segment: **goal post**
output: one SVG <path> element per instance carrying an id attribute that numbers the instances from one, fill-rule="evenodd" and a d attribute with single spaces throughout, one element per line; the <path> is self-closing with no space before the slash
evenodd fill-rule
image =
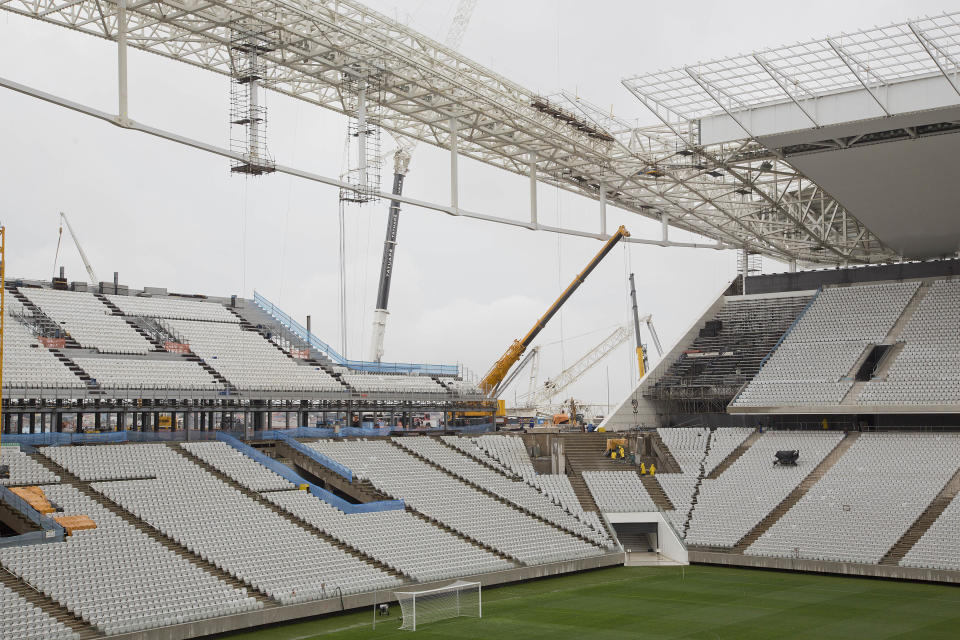
<path id="1" fill-rule="evenodd" d="M 394 592 L 401 607 L 402 619 L 401 629 L 415 631 L 420 625 L 456 617 L 482 617 L 482 599 L 480 582 L 457 581 L 443 587 L 417 591 L 400 591 Z"/>

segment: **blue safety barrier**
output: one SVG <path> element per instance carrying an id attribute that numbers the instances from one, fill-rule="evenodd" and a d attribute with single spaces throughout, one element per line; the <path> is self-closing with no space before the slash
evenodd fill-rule
<path id="1" fill-rule="evenodd" d="M 297 336 L 312 348 L 322 353 L 334 362 L 354 370 L 381 373 L 420 373 L 430 375 L 439 375 L 456 376 L 460 375 L 460 369 L 458 365 L 440 365 L 409 363 L 395 363 L 349 360 L 340 354 L 327 344 L 309 332 L 299 323 L 260 294 L 254 291 L 254 302 L 262 309 L 286 328 Z"/>
<path id="2" fill-rule="evenodd" d="M 302 454 L 334 472 L 351 482 L 353 481 L 353 475 L 350 469 L 313 449 L 297 441 L 288 435 L 285 434 L 281 436 L 281 440 Z"/>
<path id="3" fill-rule="evenodd" d="M 41 527 L 41 531 L 28 533 L 2 539 L 8 543 L 1 546 L 18 546 L 24 544 L 33 544 L 45 542 L 58 542 L 63 540 L 65 536 L 65 529 L 52 518 L 38 512 L 22 498 L 6 487 L 0 485 L 0 499 L 35 524 Z"/>
<path id="4" fill-rule="evenodd" d="M 150 432 L 128 431 L 89 433 L 60 433 L 56 432 L 32 434 L 14 434 L 4 435 L 3 440 L 24 445 L 41 446 L 55 446 L 77 444 L 90 444 L 136 442 L 146 443 L 155 442 L 214 440 L 216 432 L 191 430 L 189 434 L 183 430 L 164 432 Z"/>
<path id="5" fill-rule="evenodd" d="M 406 507 L 402 500 L 393 500 L 356 504 L 350 503 L 329 491 L 310 482 L 285 465 L 254 449 L 228 434 L 220 432 L 216 435 L 218 440 L 223 442 L 289 481 L 299 486 L 306 485 L 309 493 L 321 500 L 348 514 L 380 512 L 385 511 L 402 510 Z M 302 447 L 301 443 L 284 439 Z"/>

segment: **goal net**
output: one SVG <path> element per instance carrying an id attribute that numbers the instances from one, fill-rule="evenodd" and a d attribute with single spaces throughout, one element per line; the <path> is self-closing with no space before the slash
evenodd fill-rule
<path id="1" fill-rule="evenodd" d="M 421 625 L 445 619 L 463 616 L 474 617 L 481 617 L 482 604 L 481 599 L 481 586 L 479 582 L 457 581 L 444 587 L 418 591 L 395 592 L 401 607 L 402 623 L 400 629 L 415 630 Z"/>

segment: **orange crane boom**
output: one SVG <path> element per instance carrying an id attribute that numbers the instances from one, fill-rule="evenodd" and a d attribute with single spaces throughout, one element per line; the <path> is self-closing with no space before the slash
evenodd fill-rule
<path id="1" fill-rule="evenodd" d="M 489 395 L 500 383 L 547 323 L 583 282 L 586 278 L 621 239 L 629 237 L 630 233 L 621 225 L 618 230 L 610 237 L 601 249 L 556 300 L 538 320 L 522 339 L 513 341 L 506 351 L 492 366 L 479 383 L 479 387 L 484 393 Z"/>

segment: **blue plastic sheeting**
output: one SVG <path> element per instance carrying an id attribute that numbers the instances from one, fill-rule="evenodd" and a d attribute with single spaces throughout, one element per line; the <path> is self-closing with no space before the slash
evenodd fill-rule
<path id="1" fill-rule="evenodd" d="M 238 440 L 228 434 L 221 432 L 217 434 L 217 439 L 225 443 L 289 481 L 299 486 L 306 485 L 309 493 L 321 500 L 348 514 L 380 512 L 385 511 L 402 510 L 406 507 L 402 500 L 379 501 L 370 503 L 354 504 L 347 501 L 327 490 L 308 481 L 288 467 Z M 295 441 L 284 440 L 300 446 L 304 445 Z"/>
<path id="2" fill-rule="evenodd" d="M 257 305 L 306 343 L 312 348 L 323 353 L 334 362 L 355 370 L 383 373 L 406 373 L 415 372 L 433 375 L 444 375 L 455 376 L 459 375 L 459 365 L 438 365 L 407 363 L 393 363 L 349 360 L 342 356 L 326 343 L 320 340 L 287 314 L 261 295 L 255 291 L 253 300 Z"/>
<path id="3" fill-rule="evenodd" d="M 129 431 L 94 433 L 65 433 L 13 434 L 5 435 L 4 440 L 15 443 L 37 446 L 51 446 L 77 444 L 118 443 L 127 442 L 154 442 L 208 440 L 212 440 L 216 437 L 214 432 L 190 431 L 188 439 L 186 431 L 181 430 L 173 432 L 147 432 Z"/>
<path id="4" fill-rule="evenodd" d="M 255 431 L 253 435 L 253 440 L 278 440 L 286 437 L 301 438 L 330 438 L 335 436 L 334 428 L 300 427 L 282 430 L 269 430 Z"/>
<path id="5" fill-rule="evenodd" d="M 288 436 L 284 436 L 280 439 L 302 454 L 334 472 L 352 482 L 353 478 L 353 473 L 349 468 L 305 445 Z"/>
<path id="6" fill-rule="evenodd" d="M 32 544 L 40 542 L 55 542 L 64 540 L 65 532 L 63 527 L 50 517 L 39 513 L 22 498 L 14 493 L 6 487 L 0 485 L 0 499 L 28 519 L 42 528 L 42 532 L 33 532 L 35 536 L 30 533 L 15 537 L 22 540 L 17 544 Z M 14 538 L 5 538 L 9 540 Z"/>

